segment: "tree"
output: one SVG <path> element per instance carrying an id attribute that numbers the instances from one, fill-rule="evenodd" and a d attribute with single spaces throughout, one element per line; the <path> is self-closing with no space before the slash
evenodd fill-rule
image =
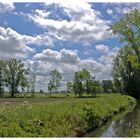
<path id="1" fill-rule="evenodd" d="M 55 87 L 51 80 L 48 82 L 48 90 L 50 93 L 50 97 L 52 92 L 55 88 Z"/>
<path id="2" fill-rule="evenodd" d="M 119 54 L 114 61 L 113 76 L 114 85 L 123 93 L 127 93 L 130 95 L 137 97 L 139 96 L 140 98 L 140 87 L 139 89 L 140 81 L 140 12 L 137 8 L 129 13 L 123 16 L 123 18 L 117 22 L 113 24 L 111 28 L 115 34 L 119 34 L 122 42 L 125 42 L 126 46 L 122 49 L 120 50 Z"/>
<path id="3" fill-rule="evenodd" d="M 103 91 L 100 81 L 95 80 L 94 82 L 93 80 L 93 91 L 95 91 L 91 93 L 94 94 L 94 98 L 96 95 L 96 93 L 101 93 Z"/>
<path id="4" fill-rule="evenodd" d="M 73 83 L 69 81 L 67 83 L 67 92 L 70 92 L 70 94 L 73 90 Z"/>
<path id="5" fill-rule="evenodd" d="M 114 34 L 119 34 L 121 38 L 121 41 L 127 43 L 127 45 L 125 46 L 132 47 L 136 55 L 139 62 L 140 64 L 140 47 L 139 49 L 140 45 L 140 10 L 138 9 L 136 9 L 132 11 L 124 16 L 123 17 L 122 19 L 112 25 L 111 29 L 112 29 Z"/>
<path id="6" fill-rule="evenodd" d="M 104 94 L 105 93 L 109 93 L 114 91 L 113 86 L 112 80 L 102 80 L 101 84 L 103 89 Z"/>
<path id="7" fill-rule="evenodd" d="M 27 86 L 26 84 L 28 83 L 27 80 L 26 74 L 28 73 L 28 69 L 25 67 L 24 63 L 21 62 L 21 61 L 14 58 L 9 59 L 7 62 L 6 60 L 5 75 L 5 82 L 10 91 L 12 97 L 14 97 L 15 93 L 19 92 L 18 91 L 18 87 L 22 87 L 23 88 Z"/>
<path id="8" fill-rule="evenodd" d="M 54 70 L 50 73 L 51 77 L 51 79 L 48 84 L 48 89 L 50 92 L 51 94 L 52 90 L 54 92 L 58 92 L 58 88 L 60 87 L 60 81 L 62 78 L 62 77 L 58 70 L 54 69 L 56 70 Z"/>
<path id="9" fill-rule="evenodd" d="M 83 78 L 80 74 L 80 70 L 79 72 L 75 72 L 73 83 L 73 90 L 76 96 L 77 95 L 80 97 L 82 97 L 82 95 L 84 91 L 82 84 L 82 80 Z"/>
<path id="10" fill-rule="evenodd" d="M 73 89 L 76 95 L 79 95 L 79 97 L 82 97 L 82 95 L 84 92 L 88 94 L 88 95 L 95 96 L 96 96 L 96 92 L 99 92 L 100 88 L 100 84 L 95 80 L 95 77 L 92 77 L 92 76 L 89 71 L 86 70 L 86 69 L 82 69 L 84 70 L 81 70 L 77 72 L 75 72 L 75 74 L 73 82 Z"/>
<path id="11" fill-rule="evenodd" d="M 39 92 L 42 94 L 44 93 L 44 92 L 41 88 Z"/>
<path id="12" fill-rule="evenodd" d="M 5 82 L 4 78 L 4 74 L 5 70 L 4 72 L 5 66 L 5 61 L 1 60 L 0 61 L 0 96 L 2 96 L 4 92 L 4 86 L 3 88 L 4 84 L 4 80 Z"/>
<path id="13" fill-rule="evenodd" d="M 29 89 L 30 94 L 31 92 L 32 97 L 34 97 L 35 91 L 35 87 L 36 77 L 35 73 L 34 73 L 30 71 L 29 76 L 29 82 L 28 80 L 29 85 L 28 83 L 29 87 L 28 86 Z"/>
<path id="14" fill-rule="evenodd" d="M 125 47 L 121 49 L 118 54 L 114 61 L 114 64 L 112 72 L 113 80 L 114 85 L 117 90 L 124 94 L 128 94 L 138 98 L 140 90 L 139 84 L 140 86 L 140 64 L 137 60 L 137 57 L 134 52 L 132 48 L 130 47 Z"/>

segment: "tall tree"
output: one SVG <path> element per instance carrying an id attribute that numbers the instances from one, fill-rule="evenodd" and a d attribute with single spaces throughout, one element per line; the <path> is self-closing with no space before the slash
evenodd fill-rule
<path id="1" fill-rule="evenodd" d="M 4 91 L 4 74 L 5 70 L 4 72 L 5 66 L 5 61 L 1 60 L 0 61 L 0 96 L 2 96 Z"/>
<path id="2" fill-rule="evenodd" d="M 50 97 L 51 95 L 51 94 L 55 88 L 55 87 L 51 80 L 48 82 L 48 90 L 50 93 Z"/>
<path id="3" fill-rule="evenodd" d="M 70 92 L 70 94 L 73 90 L 73 83 L 69 81 L 67 83 L 67 92 Z"/>
<path id="4" fill-rule="evenodd" d="M 35 91 L 35 87 L 36 77 L 35 73 L 31 72 L 29 74 L 29 90 L 32 96 L 33 97 L 34 97 Z"/>
<path id="5" fill-rule="evenodd" d="M 82 78 L 80 74 L 80 72 L 75 72 L 73 83 L 73 90 L 76 96 L 77 95 L 80 97 L 82 97 L 82 95 L 84 91 L 82 84 Z"/>
<path id="6" fill-rule="evenodd" d="M 102 80 L 101 84 L 103 89 L 104 94 L 105 93 L 109 93 L 114 91 L 113 86 L 112 80 Z"/>
<path id="7" fill-rule="evenodd" d="M 87 69 L 82 69 L 84 70 L 81 70 L 77 72 L 75 72 L 75 74 L 73 82 L 73 89 L 76 95 L 79 95 L 79 97 L 82 97 L 82 95 L 84 92 L 88 94 L 89 95 L 96 96 L 96 92 L 99 92 L 100 88 L 100 84 L 95 80 L 95 77 L 92 77 L 92 76 L 89 71 L 85 70 Z"/>
<path id="8" fill-rule="evenodd" d="M 122 19 L 121 19 L 117 22 L 113 24 L 111 28 L 115 34 L 119 34 L 122 42 L 125 42 L 126 46 L 122 49 L 121 50 L 115 60 L 113 71 L 113 79 L 115 84 L 122 93 L 126 93 L 131 94 L 131 95 L 136 97 L 139 96 L 140 92 L 139 86 L 140 82 L 140 48 L 140 10 L 136 9 L 134 10 L 133 10 L 129 13 L 124 15 Z"/>
<path id="9" fill-rule="evenodd" d="M 56 70 L 51 71 L 50 76 L 51 74 L 51 79 L 48 84 L 48 89 L 52 92 L 53 91 L 54 92 L 58 92 L 58 88 L 60 87 L 60 81 L 62 78 L 62 77 L 59 71 L 55 69 Z"/>
<path id="10" fill-rule="evenodd" d="M 132 48 L 130 47 L 125 47 L 121 49 L 118 54 L 114 61 L 114 64 L 112 72 L 113 77 L 113 81 L 114 85 L 118 91 L 122 92 L 123 93 L 131 95 L 137 97 L 139 96 L 140 89 L 139 84 L 140 86 L 140 64 L 137 59 L 137 57 L 134 52 Z"/>
<path id="11" fill-rule="evenodd" d="M 27 80 L 26 74 L 28 73 L 28 69 L 25 67 L 24 63 L 21 62 L 21 60 L 18 60 L 14 58 L 11 59 L 10 59 L 6 62 L 5 73 L 5 81 L 7 86 L 8 86 L 12 97 L 14 97 L 15 93 L 19 92 L 18 91 L 19 86 L 20 87 L 24 88 L 26 86 Z"/>
<path id="12" fill-rule="evenodd" d="M 112 25 L 111 29 L 113 30 L 114 34 L 119 34 L 121 38 L 121 41 L 127 43 L 128 48 L 129 47 L 133 47 L 132 48 L 135 52 L 136 55 L 139 62 L 140 64 L 140 10 L 138 9 L 136 9 L 130 12 L 131 13 L 126 14 L 117 22 Z"/>

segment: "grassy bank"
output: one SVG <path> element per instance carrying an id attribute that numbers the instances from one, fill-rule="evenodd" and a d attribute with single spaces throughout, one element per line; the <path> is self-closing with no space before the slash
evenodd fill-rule
<path id="1" fill-rule="evenodd" d="M 9 98 L 9 102 L 5 102 L 5 98 L 1 100 L 0 109 L 0 136 L 9 137 L 49 137 L 54 136 L 52 137 L 69 136 L 80 136 L 89 131 L 98 127 L 109 120 L 113 115 L 125 110 L 131 106 L 135 105 L 135 100 L 129 96 L 125 96 L 112 94 L 105 95 L 100 95 L 96 98 L 70 98 L 54 99 L 44 98 L 34 102 L 32 98 L 32 101 L 24 99 L 20 100 L 20 103 L 16 104 L 15 102 L 20 99 L 14 99 L 14 104 Z"/>
<path id="2" fill-rule="evenodd" d="M 140 137 L 140 99 L 138 100 L 137 101 L 137 105 L 134 111 L 133 112 L 134 116 L 133 117 L 133 121 L 131 125 L 131 129 L 129 131 L 129 137 Z"/>

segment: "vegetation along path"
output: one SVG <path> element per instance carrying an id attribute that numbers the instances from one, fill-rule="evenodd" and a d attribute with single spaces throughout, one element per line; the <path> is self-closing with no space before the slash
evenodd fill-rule
<path id="1" fill-rule="evenodd" d="M 135 99 L 129 96 L 117 94 L 101 94 L 94 98 L 75 98 L 71 97 L 63 98 L 56 98 L 52 100 L 51 98 L 40 98 L 38 102 L 36 98 L 34 103 L 32 98 L 27 100 L 25 99 L 20 99 L 20 103 L 16 104 L 16 99 L 18 102 L 19 98 L 14 99 L 14 104 L 9 98 L 9 102 L 4 99 L 0 99 L 1 104 L 0 105 L 0 136 L 3 137 L 48 137 L 71 136 L 82 136 L 86 133 L 97 128 L 110 120 L 112 116 L 135 106 L 136 102 Z"/>

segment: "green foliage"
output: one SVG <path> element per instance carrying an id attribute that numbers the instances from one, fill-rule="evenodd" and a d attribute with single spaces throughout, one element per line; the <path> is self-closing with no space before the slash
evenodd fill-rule
<path id="1" fill-rule="evenodd" d="M 8 87 L 9 87 L 10 91 L 12 97 L 14 97 L 14 94 L 17 93 L 18 93 L 18 88 L 19 86 L 23 88 L 27 86 L 26 83 L 27 85 L 27 79 L 26 75 L 28 71 L 28 69 L 26 69 L 24 63 L 21 62 L 21 61 L 14 58 L 12 59 L 8 59 L 10 60 L 6 61 L 5 73 L 4 72 L 5 76 L 5 82 Z"/>
<path id="2" fill-rule="evenodd" d="M 97 93 L 101 91 L 101 87 L 99 82 L 95 80 L 95 77 L 92 77 L 90 73 L 90 72 L 85 69 L 81 70 L 77 72 L 75 72 L 75 74 L 73 82 L 73 90 L 76 95 L 77 95 L 78 93 L 79 97 L 83 97 L 82 96 L 85 91 L 87 94 L 92 96 L 96 96 L 96 92 Z"/>
<path id="3" fill-rule="evenodd" d="M 120 92 L 131 95 L 135 97 L 139 97 L 139 93 L 140 89 L 139 84 L 140 86 L 140 69 L 139 64 L 140 64 L 137 60 L 136 62 L 136 57 L 134 53 L 133 52 L 132 48 L 128 47 L 125 47 L 121 49 L 118 54 L 114 61 L 114 66 L 112 72 L 114 85 L 117 91 Z"/>
<path id="4" fill-rule="evenodd" d="M 111 28 L 115 34 L 119 34 L 121 37 L 121 41 L 125 42 L 126 44 L 127 42 L 127 46 L 132 47 L 136 55 L 139 62 L 140 62 L 140 55 L 139 51 L 140 39 L 140 11 L 137 9 L 134 10 L 127 14 L 123 16 L 123 18 L 119 21 L 113 24 L 113 26 Z"/>
<path id="5" fill-rule="evenodd" d="M 32 96 L 33 98 L 35 93 L 35 89 L 36 75 L 32 72 L 30 70 L 29 74 L 28 83 L 28 90 L 27 88 L 28 92 L 32 93 L 31 97 Z"/>
<path id="6" fill-rule="evenodd" d="M 54 92 L 58 92 L 58 88 L 60 87 L 60 81 L 62 78 L 62 77 L 58 70 L 54 69 L 56 70 L 51 71 L 50 76 L 51 74 L 51 79 L 48 84 L 48 90 L 51 92 L 49 93 Z"/>
<path id="7" fill-rule="evenodd" d="M 67 92 L 71 93 L 72 91 L 73 93 L 73 83 L 69 81 L 68 83 L 67 81 Z"/>
<path id="8" fill-rule="evenodd" d="M 114 61 L 113 76 L 114 85 L 117 91 L 124 93 L 128 93 L 128 94 L 138 98 L 140 97 L 140 86 L 139 88 L 140 82 L 140 19 L 140 12 L 137 8 L 129 13 L 123 16 L 123 18 L 117 22 L 113 24 L 111 28 L 115 34 L 119 34 L 121 38 L 121 41 L 125 42 L 126 46 L 123 48 L 122 48 Z"/>
<path id="9" fill-rule="evenodd" d="M 42 90 L 38 91 L 43 94 L 45 92 Z"/>
<path id="10" fill-rule="evenodd" d="M 108 120 L 115 112 L 119 113 L 120 108 L 127 108 L 131 107 L 135 104 L 135 100 L 129 96 L 125 96 L 114 94 L 107 95 L 99 95 L 99 98 L 81 98 L 83 99 L 75 98 L 63 98 L 59 99 L 47 98 L 34 99 L 30 98 L 26 101 L 22 100 L 18 101 L 19 99 L 10 99 L 18 102 L 18 105 L 13 104 L 9 104 L 4 103 L 4 99 L 0 99 L 3 104 L 0 105 L 0 136 L 3 137 L 51 137 L 78 136 L 82 135 L 87 131 L 95 128 L 99 126 L 104 123 L 104 120 Z"/>
<path id="11" fill-rule="evenodd" d="M 102 83 L 101 83 L 103 90 L 104 93 L 107 93 L 114 92 L 113 84 L 111 80 L 102 80 Z"/>
<path id="12" fill-rule="evenodd" d="M 88 130 L 92 130 L 93 128 L 97 128 L 98 127 L 100 122 L 99 117 L 100 116 L 96 116 L 96 115 L 93 111 L 91 107 L 84 107 L 83 109 L 85 113 L 85 117 L 84 115 L 85 118 L 84 118 L 87 123 L 88 127 Z"/>
<path id="13" fill-rule="evenodd" d="M 5 82 L 4 77 L 4 70 L 6 65 L 4 61 L 2 60 L 0 60 L 0 97 L 2 97 L 4 92 L 4 80 Z"/>
<path id="14" fill-rule="evenodd" d="M 82 80 L 83 78 L 80 72 L 78 73 L 79 72 L 75 72 L 75 74 L 73 84 L 73 90 L 76 95 L 78 94 L 80 98 L 84 92 L 84 90 L 82 84 Z"/>

